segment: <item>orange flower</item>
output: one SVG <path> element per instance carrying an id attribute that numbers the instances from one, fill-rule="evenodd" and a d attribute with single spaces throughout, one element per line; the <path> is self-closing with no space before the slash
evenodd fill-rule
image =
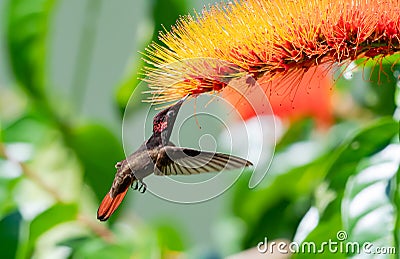
<path id="1" fill-rule="evenodd" d="M 336 63 L 341 64 L 362 58 L 368 59 L 385 57 L 400 51 L 400 2 L 396 0 L 249 0 L 218 4 L 194 16 L 186 16 L 180 19 L 170 32 L 159 34 L 164 46 L 154 43 L 146 49 L 147 62 L 152 66 L 145 68 L 144 79 L 149 85 L 152 96 L 150 101 L 156 104 L 177 100 L 188 94 L 194 95 L 213 91 L 218 92 L 227 86 L 234 77 L 251 76 L 261 82 L 279 81 L 288 78 L 297 83 L 288 85 L 293 88 L 298 87 L 302 77 L 310 68 L 324 64 L 330 66 Z M 269 90 L 272 94 L 280 84 L 273 83 Z M 294 89 L 288 89 L 288 93 Z"/>
<path id="2" fill-rule="evenodd" d="M 288 96 L 283 96 L 276 94 L 272 94 L 267 97 L 274 114 L 281 118 L 289 119 L 289 121 L 300 119 L 304 117 L 313 117 L 319 126 L 324 127 L 331 125 L 333 121 L 333 110 L 331 104 L 331 97 L 332 93 L 331 89 L 332 83 L 329 76 L 326 76 L 326 71 L 320 67 L 306 71 L 299 85 L 296 94 L 296 98 L 292 99 Z M 246 120 L 259 114 L 263 106 L 260 99 L 244 98 L 242 94 L 233 89 L 228 87 L 222 93 L 223 97 L 235 107 L 243 119 Z M 270 84 L 261 84 L 260 87 L 265 91 L 271 88 L 290 88 L 292 82 L 288 80 L 277 82 L 271 81 Z M 313 87 L 310 86 L 310 82 L 313 82 Z M 267 113 L 269 109 L 265 109 Z M 257 114 L 255 110 L 257 108 Z"/>

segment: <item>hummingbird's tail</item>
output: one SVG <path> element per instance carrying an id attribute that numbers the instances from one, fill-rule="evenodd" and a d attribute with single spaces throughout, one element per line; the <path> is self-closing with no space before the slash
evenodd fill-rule
<path id="1" fill-rule="evenodd" d="M 129 185 L 127 185 L 126 189 L 122 192 L 117 195 L 115 196 L 117 197 L 112 198 L 110 193 L 107 193 L 107 194 L 102 201 L 98 209 L 97 214 L 97 218 L 101 221 L 105 221 L 113 214 L 120 204 L 124 198 L 128 190 Z"/>

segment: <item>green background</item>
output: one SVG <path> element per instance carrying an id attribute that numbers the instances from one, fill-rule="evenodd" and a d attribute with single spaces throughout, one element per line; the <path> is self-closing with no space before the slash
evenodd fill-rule
<path id="1" fill-rule="evenodd" d="M 399 132 L 399 65 L 392 66 L 398 55 L 384 60 L 381 76 L 372 61 L 362 69 L 349 73 L 339 79 L 332 90 L 344 98 L 335 105 L 347 105 L 346 98 L 351 98 L 349 114 L 335 114 L 335 124 L 323 131 L 317 129 L 312 118 L 298 120 L 282 130 L 271 169 L 259 187 L 251 191 L 247 186 L 251 172 L 244 173 L 236 184 L 222 195 L 206 202 L 186 205 L 166 201 L 148 193 L 141 195 L 131 191 L 122 206 L 107 224 L 96 222 L 95 215 L 98 204 L 108 189 L 115 174 L 114 163 L 124 158 L 121 129 L 122 116 L 129 97 L 138 83 L 137 79 L 142 64 L 140 53 L 152 39 L 157 41 L 157 32 L 173 24 L 179 15 L 202 9 L 208 2 L 168 0 L 138 1 L 120 0 L 112 1 L 0 0 L 0 124 L 1 128 L 0 149 L 0 249 L 4 258 L 173 258 L 179 255 L 196 258 L 218 258 L 237 253 L 255 246 L 266 237 L 270 240 L 279 238 L 320 243 L 329 239 L 336 240 L 338 230 L 346 230 L 349 241 L 372 242 L 377 246 L 389 246 L 399 248 L 399 179 L 397 175 L 400 161 Z M 323 255 L 298 254 L 293 257 L 325 257 L 345 258 L 353 254 L 327 252 Z M 132 104 L 132 112 L 142 113 L 149 107 L 141 103 L 140 94 Z M 363 80 L 363 72 L 371 74 L 370 80 Z M 385 255 L 381 258 L 391 258 L 395 255 Z M 299 162 L 297 157 L 306 157 Z"/>

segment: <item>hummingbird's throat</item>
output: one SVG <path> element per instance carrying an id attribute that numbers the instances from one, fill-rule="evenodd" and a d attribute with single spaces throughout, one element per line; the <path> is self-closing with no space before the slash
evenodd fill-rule
<path id="1" fill-rule="evenodd" d="M 162 121 L 164 122 L 161 122 L 155 125 L 153 125 L 153 130 L 156 132 L 161 132 L 166 129 L 168 125 L 166 124 L 168 124 L 167 121 Z"/>

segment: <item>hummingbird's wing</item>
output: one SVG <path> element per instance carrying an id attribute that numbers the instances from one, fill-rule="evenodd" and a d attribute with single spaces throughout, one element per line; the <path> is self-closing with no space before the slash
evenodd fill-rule
<path id="1" fill-rule="evenodd" d="M 157 175 L 185 175 L 209 172 L 215 172 L 225 170 L 240 168 L 253 165 L 250 161 L 234 156 L 225 154 L 195 150 L 195 149 L 176 147 L 170 146 L 166 146 L 161 149 L 155 164 L 154 173 Z"/>

